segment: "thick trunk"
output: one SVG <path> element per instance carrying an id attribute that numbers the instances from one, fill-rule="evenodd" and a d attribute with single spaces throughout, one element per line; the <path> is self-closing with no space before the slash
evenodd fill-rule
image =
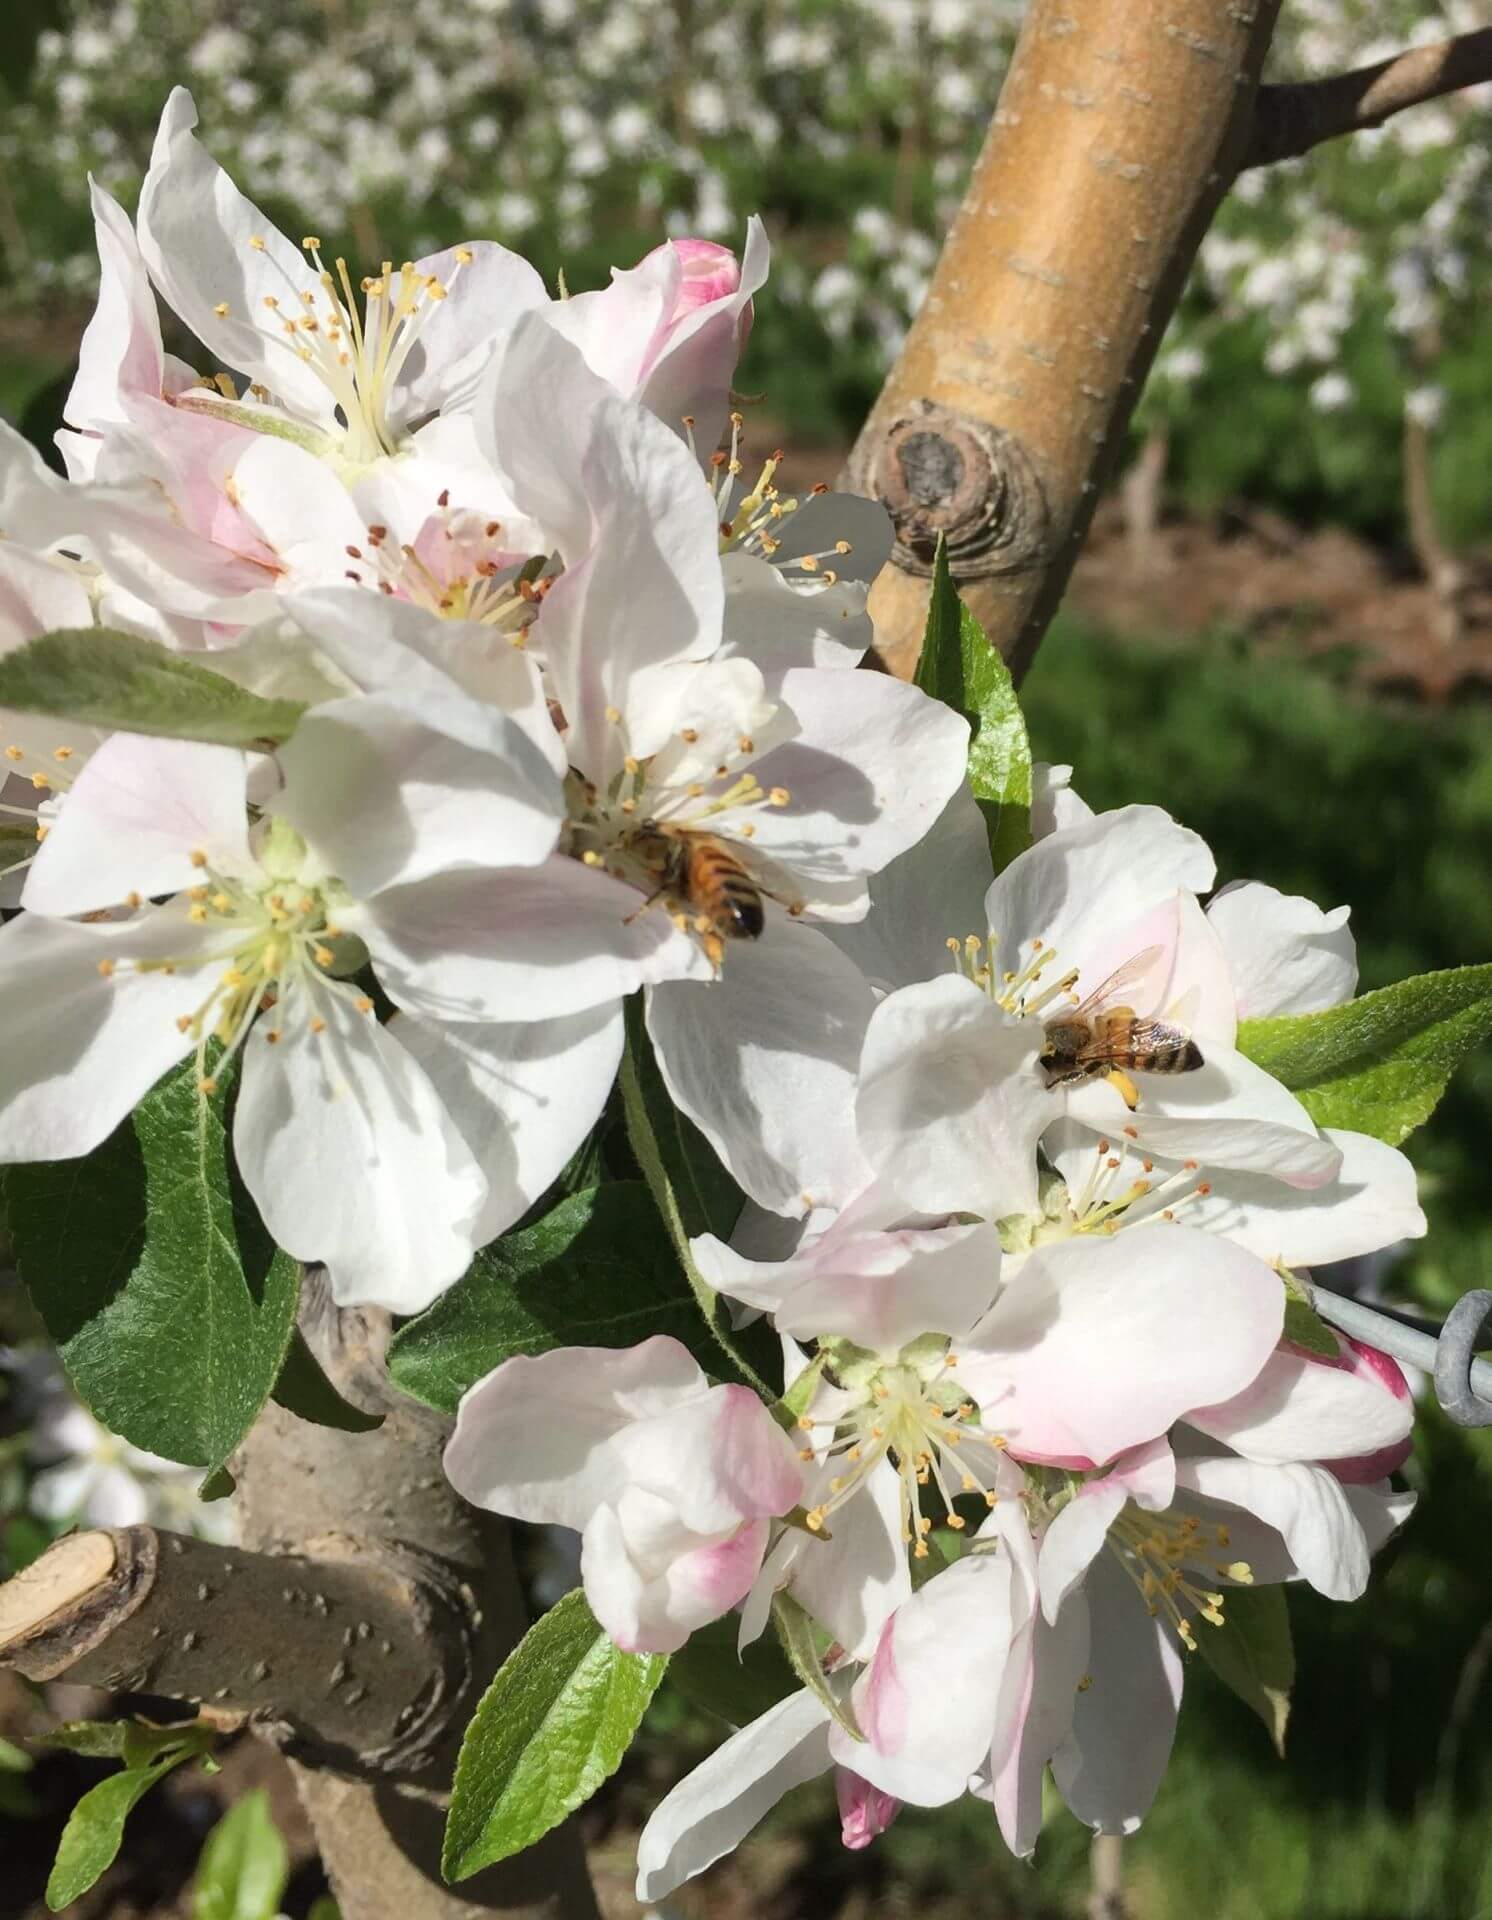
<path id="1" fill-rule="evenodd" d="M 1139 389 L 1203 234 L 1234 173 L 1248 135 L 1259 69 L 1272 32 L 1279 0 L 1177 0 L 1161 9 L 1123 0 L 1033 0 L 991 129 L 920 315 L 846 466 L 845 483 L 886 503 L 897 525 L 897 547 L 873 594 L 884 657 L 894 671 L 911 672 L 922 633 L 935 540 L 946 533 L 955 581 L 1018 676 L 1028 665 L 1060 597 Z"/>
<path id="2" fill-rule="evenodd" d="M 349 1401 L 385 1416 L 381 1428 L 357 1435 L 307 1424 L 272 1403 L 236 1460 L 245 1543 L 230 1549 L 141 1527 L 68 1536 L 0 1592 L 0 1661 L 28 1675 L 199 1702 L 217 1724 L 247 1724 L 287 1753 L 345 1920 L 474 1920 L 498 1910 L 516 1920 L 597 1920 L 578 1837 L 572 1828 L 452 1891 L 440 1883 L 439 1860 L 447 1790 L 463 1731 L 482 1689 L 527 1625 L 506 1530 L 459 1501 L 440 1470 L 446 1423 L 389 1388 L 381 1361 L 389 1325 L 382 1314 L 338 1311 L 309 1277 L 302 1326 L 332 1380 Z"/>

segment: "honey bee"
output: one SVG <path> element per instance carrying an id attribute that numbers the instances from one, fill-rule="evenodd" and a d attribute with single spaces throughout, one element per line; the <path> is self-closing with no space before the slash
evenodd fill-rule
<path id="1" fill-rule="evenodd" d="M 1171 1075 L 1197 1070 L 1204 1064 L 1203 1055 L 1183 1026 L 1161 1018 L 1140 1016 L 1132 1006 L 1116 1002 L 1116 996 L 1148 973 L 1165 950 L 1154 946 L 1141 951 L 1112 974 L 1071 1011 L 1047 1021 L 1040 1057 L 1051 1088 L 1079 1084 L 1091 1078 L 1104 1077 L 1114 1086 L 1132 1112 L 1138 1106 L 1139 1094 L 1129 1070 Z"/>
<path id="2" fill-rule="evenodd" d="M 645 819 L 631 840 L 631 849 L 649 866 L 658 883 L 638 913 L 665 899 L 692 914 L 709 958 L 718 968 L 725 939 L 757 939 L 766 925 L 762 892 L 735 854 L 720 839 L 701 831 Z"/>

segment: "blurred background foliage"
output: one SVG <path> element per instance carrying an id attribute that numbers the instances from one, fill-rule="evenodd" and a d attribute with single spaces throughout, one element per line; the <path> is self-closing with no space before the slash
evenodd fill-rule
<path id="1" fill-rule="evenodd" d="M 0 410 L 47 443 L 97 277 L 84 178 L 90 169 L 132 207 L 164 95 L 178 80 L 194 88 L 208 145 L 290 233 L 314 226 L 363 262 L 492 234 L 579 289 L 675 232 L 738 238 L 747 212 L 765 214 L 776 256 L 740 382 L 827 471 L 855 431 L 918 303 L 995 98 L 1022 7 L 1000 0 L 556 0 L 9 0 L 0 46 Z M 1141 409 L 1136 438 L 1164 443 L 1170 499 L 1197 513 L 1240 502 L 1307 527 L 1346 527 L 1412 568 L 1416 543 L 1405 512 L 1405 449 L 1418 433 L 1443 539 L 1468 550 L 1492 533 L 1492 364 L 1482 319 L 1492 287 L 1492 115 L 1482 89 L 1240 184 L 1213 233 Z M 1492 1920 L 1492 1697 L 1492 1436 L 1459 1434 L 1430 1416 L 1411 1471 L 1429 1498 L 1355 1609 L 1295 1597 L 1301 1670 L 1288 1763 L 1277 1763 L 1260 1728 L 1193 1663 L 1177 1761 L 1152 1818 L 1126 1852 L 1134 1920 Z M 1367 987 L 1416 971 L 1492 959 L 1492 734 L 1484 706 L 1435 711 L 1354 691 L 1334 656 L 1305 662 L 1257 645 L 1241 617 L 1185 640 L 1115 631 L 1092 616 L 1058 621 L 1025 690 L 1034 742 L 1099 807 L 1143 798 L 1167 806 L 1211 840 L 1224 878 L 1248 874 L 1353 910 Z M 867 1854 L 839 1850 L 829 1796 L 807 1793 L 781 1810 L 738 1859 L 679 1896 L 680 1914 L 801 1919 L 1079 1914 L 1087 1901 L 1085 1835 L 1056 1814 L 1036 1873 L 1010 1864 L 979 1808 L 905 1817 Z M 1440 1311 L 1465 1287 L 1492 1283 L 1492 1055 L 1482 1055 L 1410 1148 L 1423 1175 L 1433 1231 L 1381 1279 L 1388 1291 Z M 1304 76 L 1370 60 L 1410 40 L 1487 24 L 1481 0 L 1286 0 L 1275 72 Z M 666 1688 L 617 1788 L 596 1807 L 622 1883 L 638 1819 L 718 1734 Z M 0 1448 L 0 1502 L 12 1565 L 29 1556 L 63 1516 L 22 1515 L 51 1457 L 21 1435 Z"/>

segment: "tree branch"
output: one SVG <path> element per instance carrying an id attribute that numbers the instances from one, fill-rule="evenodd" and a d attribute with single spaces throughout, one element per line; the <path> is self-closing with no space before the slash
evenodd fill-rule
<path id="1" fill-rule="evenodd" d="M 1492 80 L 1492 28 L 1486 28 L 1407 51 L 1371 66 L 1311 82 L 1266 85 L 1259 90 L 1251 135 L 1241 163 L 1240 171 L 1298 156 L 1331 139 L 1377 127 L 1401 110 Z"/>
<path id="2" fill-rule="evenodd" d="M 1032 0 L 993 123 L 922 309 L 844 471 L 843 484 L 886 502 L 897 528 L 897 545 L 871 596 L 882 654 L 894 671 L 910 673 L 922 637 L 936 535 L 946 533 L 955 581 L 1018 677 L 1029 664 L 1064 589 L 1106 474 L 1122 448 L 1128 418 L 1205 229 L 1236 171 L 1280 0 L 1170 0 L 1164 9 L 1124 0 Z"/>
<path id="3" fill-rule="evenodd" d="M 461 1736 L 481 1691 L 528 1624 L 505 1529 L 459 1501 L 441 1470 L 447 1423 L 390 1388 L 383 1365 L 387 1315 L 337 1311 L 316 1275 L 306 1276 L 301 1326 L 331 1380 L 348 1400 L 385 1418 L 376 1432 L 354 1434 L 307 1424 L 277 1405 L 267 1406 L 236 1461 L 245 1546 L 231 1549 L 142 1527 L 68 1536 L 0 1590 L 0 1660 L 39 1680 L 62 1676 L 116 1692 L 143 1691 L 199 1703 L 215 1718 L 239 1719 L 285 1750 L 346 1920 L 481 1920 L 499 1910 L 511 1920 L 596 1920 L 596 1908 L 574 1826 L 450 1891 L 440 1883 L 439 1860 L 447 1792 Z"/>

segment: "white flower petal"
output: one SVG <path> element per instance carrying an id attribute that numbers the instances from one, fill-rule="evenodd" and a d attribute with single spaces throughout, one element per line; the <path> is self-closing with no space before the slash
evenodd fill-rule
<path id="1" fill-rule="evenodd" d="M 703 1399 L 711 1391 L 702 1370 L 679 1342 L 659 1335 L 629 1349 L 563 1348 L 542 1355 L 509 1360 L 472 1386 L 462 1398 L 454 1432 L 443 1457 L 446 1473 L 459 1494 L 476 1506 L 524 1519 L 583 1529 L 595 1511 L 620 1492 L 623 1457 L 618 1444 L 632 1422 L 664 1415 Z"/>
<path id="2" fill-rule="evenodd" d="M 1033 939 L 1056 948 L 1061 968 L 1083 967 L 1092 949 L 1180 891 L 1205 892 L 1212 884 L 1216 866 L 1204 842 L 1157 807 L 1133 806 L 1097 815 L 1081 824 L 1053 832 L 1016 857 L 992 883 L 985 902 L 988 927 L 998 938 L 996 965 L 1006 969 L 1024 962 Z M 1093 990 L 1102 976 L 1079 982 L 1079 992 Z"/>
<path id="3" fill-rule="evenodd" d="M 1284 1297 L 1276 1274 L 1243 1249 L 1180 1225 L 1140 1226 L 1112 1238 L 1068 1240 L 1035 1249 L 982 1322 L 959 1345 L 958 1380 L 978 1399 L 985 1425 L 1006 1434 L 1017 1457 L 1100 1464 L 1165 1433 L 1190 1407 L 1238 1392 L 1256 1376 L 1280 1338 Z"/>
<path id="4" fill-rule="evenodd" d="M 786 1793 L 829 1770 L 828 1711 L 806 1688 L 787 1697 L 727 1740 L 669 1793 L 654 1811 L 638 1840 L 636 1897 L 643 1905 L 656 1902 L 733 1850 Z"/>
<path id="5" fill-rule="evenodd" d="M 302 291 L 321 301 L 324 293 L 312 263 L 237 188 L 192 134 L 198 118 L 190 93 L 174 87 L 163 112 L 139 204 L 139 243 L 152 277 L 168 303 L 220 363 L 261 383 L 306 419 L 331 428 L 336 420 L 331 393 L 293 346 L 258 324 L 264 298 L 276 298 L 288 313 L 298 310 Z"/>
<path id="6" fill-rule="evenodd" d="M 1075 1696 L 1072 1733 L 1053 1756 L 1053 1773 L 1064 1800 L 1079 1819 L 1101 1832 L 1131 1833 L 1139 1826 L 1157 1792 L 1170 1754 L 1183 1684 L 1181 1649 L 1163 1621 L 1151 1617 L 1130 1579 L 1112 1555 L 1100 1554 L 1086 1582 L 1091 1621 L 1090 1666 L 1092 1684 Z"/>
<path id="7" fill-rule="evenodd" d="M 201 881 L 200 856 L 217 872 L 237 876 L 252 870 L 245 803 L 246 758 L 238 749 L 121 733 L 111 736 L 84 766 L 33 860 L 21 897 L 23 906 L 37 913 L 70 916 L 117 904 L 133 893 L 144 899 L 172 893 Z"/>
<path id="8" fill-rule="evenodd" d="M 246 1184 L 275 1242 L 298 1259 L 326 1263 L 334 1297 L 340 1305 L 371 1303 L 403 1314 L 417 1313 L 462 1276 L 479 1243 L 475 1232 L 487 1194 L 486 1181 L 425 1073 L 392 1033 L 355 1007 L 347 989 L 328 987 L 316 993 L 313 1005 L 290 1005 L 284 1018 L 260 1015 L 247 1041 L 234 1125 L 234 1151 Z M 312 1012 L 327 1023 L 319 1034 L 308 1029 Z"/>
<path id="9" fill-rule="evenodd" d="M 437 279 L 447 294 L 423 311 L 417 336 L 392 387 L 389 412 L 396 427 L 408 427 L 430 414 L 472 406 L 498 330 L 513 324 L 523 313 L 551 305 L 542 278 L 528 260 L 493 241 L 473 241 L 415 261 L 415 273 L 421 280 Z"/>
<path id="10" fill-rule="evenodd" d="M 1177 1464 L 1178 1487 L 1198 1497 L 1187 1503 L 1213 1522 L 1226 1521 L 1230 1531 L 1230 1553 L 1250 1567 L 1254 1583 L 1280 1581 L 1299 1575 L 1329 1599 L 1354 1600 L 1365 1590 L 1369 1573 L 1369 1548 L 1346 1491 L 1329 1470 L 1304 1464 L 1264 1465 L 1238 1458 L 1180 1458 Z"/>
<path id="11" fill-rule="evenodd" d="M 615 1078 L 624 1041 L 621 1007 L 610 1005 L 563 1018 L 514 1024 L 438 1024 L 404 1012 L 395 1017 L 389 1028 L 421 1066 L 486 1176 L 489 1194 L 472 1230 L 480 1247 L 508 1228 L 542 1196 L 599 1118 Z"/>
<path id="12" fill-rule="evenodd" d="M 856 1142 L 853 1115 L 855 1073 L 871 1005 L 871 993 L 859 973 L 819 933 L 803 924 L 772 919 L 760 940 L 732 942 L 717 981 L 671 981 L 651 988 L 647 998 L 647 1023 L 666 1085 L 674 1101 L 706 1135 L 743 1191 L 771 1210 L 793 1214 L 850 1197 L 867 1184 L 869 1175 Z"/>
<path id="13" fill-rule="evenodd" d="M 70 1159 L 87 1153 L 104 1140 L 158 1080 L 190 1050 L 191 1042 L 175 1023 L 195 1011 L 210 990 L 211 978 L 189 963 L 222 938 L 189 923 L 179 905 L 151 910 L 129 922 L 83 924 L 24 913 L 0 929 L 0 1162 Z M 159 969 L 166 958 L 185 963 L 173 973 Z M 152 971 L 135 972 L 135 963 L 153 963 Z"/>
<path id="14" fill-rule="evenodd" d="M 1244 1458 L 1264 1465 L 1303 1461 L 1331 1461 L 1380 1452 L 1405 1440 L 1413 1429 L 1413 1400 L 1398 1397 L 1368 1377 L 1362 1377 L 1335 1365 L 1284 1348 L 1271 1356 L 1255 1380 L 1225 1402 L 1191 1409 L 1187 1414 L 1188 1424 L 1222 1442 Z"/>
<path id="15" fill-rule="evenodd" d="M 871 1016 L 861 1059 L 857 1108 L 860 1143 L 873 1168 L 915 1208 L 933 1215 L 968 1210 L 993 1218 L 1038 1211 L 1036 1144 L 1050 1113 L 1045 1083 L 1036 1062 L 1041 1031 L 1035 1022 L 1010 1018 L 967 979 L 949 973 L 891 994 Z"/>
<path id="16" fill-rule="evenodd" d="M 692 975 L 709 978 L 709 965 L 695 940 L 678 930 L 661 907 L 641 912 L 642 896 L 634 889 L 567 856 L 557 855 L 537 867 L 451 873 L 380 893 L 372 910 L 344 917 L 344 924 L 357 924 L 372 948 L 381 981 L 400 1007 L 441 1020 L 498 1022 L 568 1015 L 618 1001 L 651 980 Z"/>
<path id="17" fill-rule="evenodd" d="M 761 669 L 775 694 L 784 673 L 794 668 L 844 669 L 854 667 L 874 637 L 864 608 L 864 590 L 850 581 L 830 586 L 790 582 L 777 566 L 754 554 L 733 550 L 721 557 L 725 582 L 724 647 L 725 655 L 746 657 Z"/>
<path id="18" fill-rule="evenodd" d="M 555 847 L 564 814 L 563 792 L 556 773 L 522 727 L 507 716 L 457 695 L 426 691 L 412 707 L 406 696 L 392 692 L 354 696 L 311 710 L 277 755 L 286 783 L 274 806 L 301 831 L 354 894 L 365 898 L 383 888 L 405 885 L 452 869 L 532 866 L 545 861 Z"/>
<path id="19" fill-rule="evenodd" d="M 1218 891 L 1206 913 L 1221 941 L 1232 973 L 1240 1020 L 1317 1011 L 1348 1001 L 1355 992 L 1358 974 L 1354 938 L 1348 926 L 1349 909 L 1344 906 L 1326 913 L 1306 897 L 1285 895 L 1259 882 L 1236 882 Z"/>
<path id="20" fill-rule="evenodd" d="M 784 789 L 790 797 L 785 805 L 755 810 L 755 846 L 801 879 L 812 880 L 850 880 L 876 872 L 923 838 L 964 780 L 968 733 L 964 718 L 920 691 L 886 675 L 803 668 L 789 671 L 782 679 L 782 700 L 800 725 L 797 737 L 759 757 L 752 769 L 764 790 Z"/>
<path id="21" fill-rule="evenodd" d="M 90 178 L 90 196 L 100 262 L 99 300 L 79 348 L 78 369 L 64 408 L 65 418 L 77 428 L 94 429 L 129 419 L 125 397 L 146 396 L 159 401 L 164 379 L 164 356 L 153 291 L 130 222 L 116 200 Z"/>

